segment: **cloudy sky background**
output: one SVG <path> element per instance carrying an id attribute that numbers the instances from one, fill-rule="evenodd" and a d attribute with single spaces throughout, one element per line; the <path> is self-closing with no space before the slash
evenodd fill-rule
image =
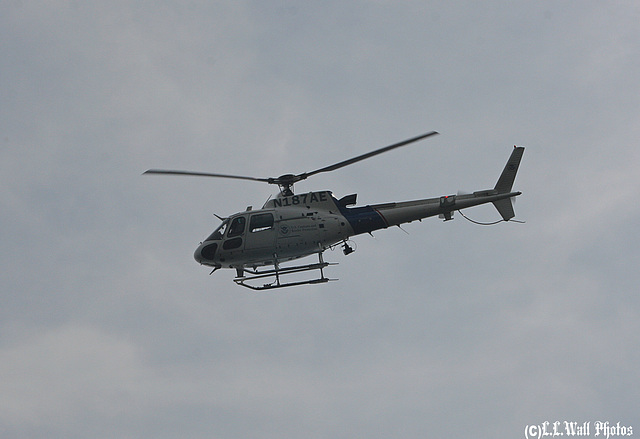
<path id="1" fill-rule="evenodd" d="M 640 357 L 639 240 L 640 152 L 640 7 L 633 2 L 247 1 L 82 2 L 78 1 L 2 1 L 0 8 L 0 435 L 5 438 L 476 437 L 523 437 L 526 425 L 546 421 L 610 421 L 640 429 Z M 434 129 L 442 135 L 298 184 L 297 191 L 332 190 L 337 197 L 357 192 L 360 204 L 416 199 L 493 187 L 514 143 L 527 147 L 514 189 L 524 192 L 516 205 L 517 218 L 527 223 L 479 227 L 459 217 L 445 224 L 434 218 L 405 226 L 355 238 L 358 250 L 346 258 L 340 251 L 328 252 L 325 259 L 341 263 L 328 272 L 340 282 L 257 294 L 233 285 L 233 271 L 208 272 L 191 258 L 196 245 L 220 223 L 213 214 L 225 216 L 263 203 L 276 189 L 259 183 L 140 175 L 147 168 L 158 167 L 269 176 L 312 170 Z M 498 218 L 491 206 L 465 212 L 481 222 Z"/>

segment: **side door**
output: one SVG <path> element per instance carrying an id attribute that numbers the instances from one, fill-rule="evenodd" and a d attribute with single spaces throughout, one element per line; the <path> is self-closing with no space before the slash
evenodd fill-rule
<path id="1" fill-rule="evenodd" d="M 245 238 L 245 251 L 250 252 L 257 251 L 259 252 L 268 250 L 270 254 L 274 252 L 275 241 L 276 233 L 274 225 L 274 216 L 272 212 L 263 212 L 252 214 L 249 219 L 249 226 Z"/>

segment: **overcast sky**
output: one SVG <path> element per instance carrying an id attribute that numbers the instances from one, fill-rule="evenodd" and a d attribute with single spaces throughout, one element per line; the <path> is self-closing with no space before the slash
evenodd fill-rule
<path id="1" fill-rule="evenodd" d="M 0 6 L 0 435 L 4 438 L 259 438 L 523 437 L 526 425 L 549 421 L 616 421 L 640 431 L 640 320 L 638 231 L 640 210 L 640 6 L 633 2 L 268 1 L 106 2 L 4 0 Z M 442 135 L 297 184 L 297 191 L 332 190 L 337 197 L 357 192 L 360 204 L 400 201 L 492 188 L 514 144 L 527 147 L 514 188 L 523 192 L 516 205 L 517 218 L 526 222 L 480 227 L 455 214 L 454 221 L 429 220 L 358 237 L 356 253 L 327 252 L 333 283 L 257 293 L 235 286 L 231 269 L 210 273 L 193 260 L 193 250 L 219 223 L 214 214 L 225 216 L 263 203 L 276 188 L 248 181 L 140 176 L 147 168 L 172 168 L 267 177 L 316 169 L 431 130 Z M 465 211 L 473 219 L 490 222 L 500 217 L 490 205 Z"/>

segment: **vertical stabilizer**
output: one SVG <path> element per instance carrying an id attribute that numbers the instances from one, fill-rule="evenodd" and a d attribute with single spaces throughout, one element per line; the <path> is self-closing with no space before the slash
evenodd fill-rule
<path id="1" fill-rule="evenodd" d="M 520 162 L 524 152 L 524 147 L 517 147 L 515 146 L 495 186 L 494 190 L 500 194 L 510 194 L 514 183 Z M 492 202 L 505 222 L 508 221 L 515 216 L 512 200 L 513 197 L 509 197 Z M 513 194 L 514 196 L 521 194 L 519 192 Z"/>
<path id="2" fill-rule="evenodd" d="M 524 152 L 524 147 L 515 147 L 507 163 L 494 188 L 499 193 L 510 193 L 515 179 L 522 156 Z"/>
<path id="3" fill-rule="evenodd" d="M 504 221 L 508 221 L 515 216 L 515 211 L 514 213 L 512 198 L 508 198 L 492 202 L 502 217 Z"/>

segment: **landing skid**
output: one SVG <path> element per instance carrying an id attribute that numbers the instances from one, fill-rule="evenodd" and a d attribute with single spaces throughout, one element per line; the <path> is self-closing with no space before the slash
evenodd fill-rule
<path id="1" fill-rule="evenodd" d="M 287 267 L 280 267 L 277 258 L 274 262 L 274 269 L 258 271 L 246 268 L 238 273 L 238 276 L 234 279 L 234 283 L 253 290 L 264 290 L 294 286 L 310 284 L 318 284 L 336 280 L 325 277 L 323 269 L 330 265 L 338 265 L 335 263 L 324 262 L 321 251 L 318 256 L 319 262 L 311 264 Z M 315 270 L 319 270 L 320 277 L 313 279 L 289 282 L 283 282 L 281 277 L 292 274 Z M 259 279 L 271 279 L 271 283 L 266 283 L 261 286 L 251 284 L 246 282 L 252 282 Z"/>

